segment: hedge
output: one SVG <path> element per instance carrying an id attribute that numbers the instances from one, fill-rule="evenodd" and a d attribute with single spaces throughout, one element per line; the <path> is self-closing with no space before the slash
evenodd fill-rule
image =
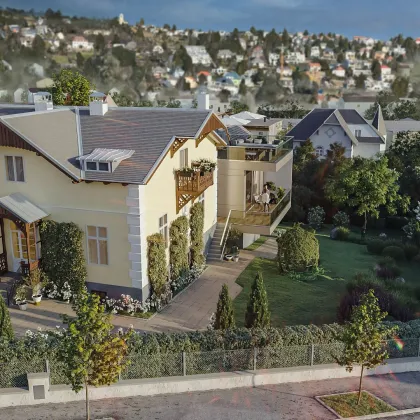
<path id="1" fill-rule="evenodd" d="M 203 253 L 204 249 L 203 235 L 204 231 L 204 207 L 202 203 L 196 203 L 191 207 L 190 214 L 190 236 L 191 262 L 191 266 L 201 266 L 204 264 L 205 260 Z"/>
<path id="2" fill-rule="evenodd" d="M 326 344 L 337 342 L 337 338 L 343 330 L 343 326 L 338 324 L 326 324 L 321 326 L 311 325 L 305 325 L 291 326 L 279 329 L 275 328 L 255 329 L 237 328 L 223 331 L 219 330 L 212 330 L 178 333 L 161 333 L 133 334 L 129 341 L 129 351 L 131 355 L 140 354 L 145 355 L 149 354 L 189 352 L 223 350 L 249 349 L 255 347 L 262 348 L 266 347 L 277 348 L 289 346 L 296 346 L 314 344 Z M 10 341 L 5 338 L 0 338 L 0 363 L 7 363 L 18 358 L 23 363 L 36 357 L 45 359 L 54 358 L 61 342 L 60 331 L 52 331 L 50 332 L 36 332 L 19 339 L 16 338 Z M 401 322 L 385 322 L 386 325 L 398 325 L 397 336 L 403 339 L 420 338 L 420 318 L 405 323 Z"/>
<path id="3" fill-rule="evenodd" d="M 162 234 L 157 233 L 147 237 L 148 249 L 147 253 L 148 259 L 148 276 L 152 291 L 154 293 L 159 297 L 165 293 L 167 286 L 167 269 L 165 245 L 165 240 Z"/>

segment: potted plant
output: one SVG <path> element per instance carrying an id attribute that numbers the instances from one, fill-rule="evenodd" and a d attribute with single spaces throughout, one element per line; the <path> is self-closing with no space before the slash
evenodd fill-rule
<path id="1" fill-rule="evenodd" d="M 185 177 L 192 177 L 195 172 L 196 171 L 192 168 L 188 167 L 184 167 L 179 170 L 179 172 L 180 174 Z"/>
<path id="2" fill-rule="evenodd" d="M 27 294 L 26 285 L 22 284 L 17 287 L 15 294 L 15 301 L 18 306 L 20 310 L 26 310 L 27 308 L 27 302 L 26 298 Z"/>
<path id="3" fill-rule="evenodd" d="M 216 163 L 210 160 L 205 158 L 201 158 L 192 162 L 192 165 L 199 168 L 200 172 L 201 177 L 202 176 L 206 173 L 211 172 L 213 172 L 216 167 Z"/>
<path id="4" fill-rule="evenodd" d="M 30 274 L 23 279 L 26 286 L 32 290 L 32 297 L 33 301 L 36 305 L 40 303 L 42 298 L 42 294 L 41 293 L 43 288 L 47 283 L 45 275 L 38 267 L 30 272 Z"/>

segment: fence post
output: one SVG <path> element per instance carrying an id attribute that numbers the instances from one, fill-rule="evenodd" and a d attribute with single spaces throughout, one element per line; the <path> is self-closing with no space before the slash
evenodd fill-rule
<path id="1" fill-rule="evenodd" d="M 311 347 L 311 355 L 310 366 L 313 366 L 314 364 L 314 345 L 312 342 Z"/>
<path id="2" fill-rule="evenodd" d="M 418 357 L 420 357 L 420 339 L 419 337 L 418 344 Z"/>
<path id="3" fill-rule="evenodd" d="M 183 376 L 187 376 L 186 367 L 186 353 L 184 350 L 182 353 L 182 362 Z"/>
<path id="4" fill-rule="evenodd" d="M 49 360 L 47 359 L 45 360 L 46 372 L 49 373 L 50 373 L 50 371 Z"/>
<path id="5" fill-rule="evenodd" d="M 254 347 L 253 356 L 253 370 L 256 371 L 257 369 L 257 360 L 258 348 Z"/>

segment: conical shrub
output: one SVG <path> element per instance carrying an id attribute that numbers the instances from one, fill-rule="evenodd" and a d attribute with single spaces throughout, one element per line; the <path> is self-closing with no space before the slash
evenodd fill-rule
<path id="1" fill-rule="evenodd" d="M 245 316 L 245 326 L 248 328 L 266 328 L 270 326 L 270 311 L 269 311 L 267 295 L 264 285 L 263 278 L 260 271 L 255 278 L 254 282 L 253 282 Z"/>
<path id="2" fill-rule="evenodd" d="M 214 328 L 218 330 L 224 330 L 235 327 L 235 323 L 233 307 L 231 297 L 229 296 L 228 285 L 224 284 L 221 291 L 219 295 L 219 299 L 217 305 L 216 317 L 215 322 Z"/>

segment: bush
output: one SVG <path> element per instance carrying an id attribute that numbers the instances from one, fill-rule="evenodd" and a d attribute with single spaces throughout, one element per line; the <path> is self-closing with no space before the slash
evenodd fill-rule
<path id="1" fill-rule="evenodd" d="M 367 242 L 367 249 L 369 253 L 376 255 L 381 255 L 384 248 L 385 248 L 386 244 L 387 243 L 383 240 L 379 239 L 372 239 Z"/>
<path id="2" fill-rule="evenodd" d="M 190 214 L 190 218 L 189 222 L 190 226 L 190 237 L 191 263 L 191 267 L 195 266 L 200 267 L 205 263 L 205 259 L 203 255 L 204 247 L 203 237 L 204 225 L 204 208 L 203 203 L 196 203 L 191 207 Z"/>
<path id="3" fill-rule="evenodd" d="M 419 253 L 419 249 L 415 245 L 411 244 L 407 244 L 405 245 L 404 246 L 404 251 L 406 259 L 409 261 L 413 260 L 414 257 Z"/>
<path id="4" fill-rule="evenodd" d="M 337 240 L 344 241 L 345 241 L 348 239 L 350 232 L 351 231 L 347 228 L 343 226 L 341 226 L 336 228 L 336 236 Z"/>
<path id="5" fill-rule="evenodd" d="M 340 211 L 333 216 L 333 223 L 335 227 L 346 227 L 349 225 L 350 221 L 349 217 L 346 212 Z"/>
<path id="6" fill-rule="evenodd" d="M 148 236 L 147 238 L 148 248 L 148 276 L 152 291 L 154 293 L 159 297 L 165 294 L 167 289 L 167 268 L 165 244 L 165 240 L 162 234 L 158 233 Z"/>
<path id="7" fill-rule="evenodd" d="M 377 277 L 384 279 L 392 279 L 392 280 L 401 275 L 401 269 L 396 265 L 395 260 L 391 257 L 388 256 L 381 259 L 380 259 L 375 267 L 375 272 Z"/>
<path id="8" fill-rule="evenodd" d="M 78 226 L 74 223 L 60 223 L 50 220 L 45 220 L 41 222 L 39 230 L 42 244 L 42 268 L 50 281 L 61 289 L 66 281 L 70 286 L 73 294 L 77 294 L 85 285 L 85 281 L 87 274 L 85 255 L 83 246 L 84 234 Z"/>
<path id="9" fill-rule="evenodd" d="M 229 253 L 233 252 L 232 248 L 236 247 L 239 248 L 241 244 L 241 240 L 243 233 L 236 228 L 232 227 L 229 231 L 229 233 L 227 237 L 226 245 Z"/>
<path id="10" fill-rule="evenodd" d="M 176 279 L 180 276 L 182 272 L 188 268 L 188 219 L 184 216 L 180 216 L 171 223 L 169 231 L 170 242 L 169 251 L 170 272 L 170 276 L 172 280 Z"/>
<path id="11" fill-rule="evenodd" d="M 407 217 L 395 216 L 388 216 L 386 219 L 386 227 L 389 229 L 394 229 L 401 230 L 408 223 L 408 219 Z"/>
<path id="12" fill-rule="evenodd" d="M 294 227 L 288 230 L 281 236 L 277 238 L 278 248 L 278 262 L 280 272 L 298 271 L 305 271 L 310 268 L 318 266 L 319 258 L 319 243 L 314 233 L 303 229 L 300 225 L 295 225 Z"/>
<path id="13" fill-rule="evenodd" d="M 388 257 L 386 256 L 391 257 L 395 259 L 397 261 L 401 261 L 405 260 L 405 255 L 404 251 L 401 247 L 392 245 L 383 249 L 382 254 L 383 256 Z"/>
<path id="14" fill-rule="evenodd" d="M 309 209 L 308 214 L 308 222 L 310 226 L 317 230 L 321 229 L 325 219 L 325 212 L 323 208 L 319 206 L 312 208 Z"/>

